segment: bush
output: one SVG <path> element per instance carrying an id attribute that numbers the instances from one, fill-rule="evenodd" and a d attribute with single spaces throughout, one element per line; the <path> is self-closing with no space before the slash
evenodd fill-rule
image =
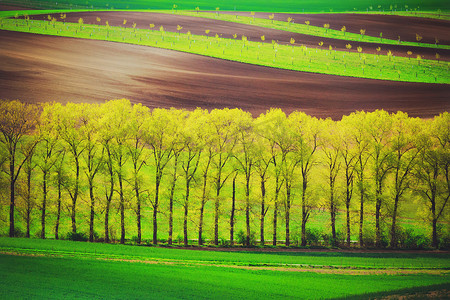
<path id="1" fill-rule="evenodd" d="M 426 235 L 422 234 L 415 234 L 413 229 L 407 228 L 409 229 L 403 230 L 399 229 L 398 235 L 398 239 L 401 247 L 404 248 L 413 249 L 417 249 L 419 250 L 429 248 L 431 244 L 430 240 Z"/>
<path id="2" fill-rule="evenodd" d="M 446 236 L 442 236 L 439 241 L 439 249 L 442 250 L 450 250 L 450 236 L 448 235 L 444 235 Z"/>
<path id="3" fill-rule="evenodd" d="M 14 230 L 14 236 L 20 238 L 22 238 L 26 236 L 26 233 L 24 231 L 23 232 L 21 228 L 17 227 L 15 227 Z M 40 238 L 40 234 L 39 232 L 39 236 Z"/>
<path id="4" fill-rule="evenodd" d="M 230 242 L 226 239 L 221 237 L 219 239 L 219 246 L 224 247 L 226 247 L 230 246 Z"/>
<path id="5" fill-rule="evenodd" d="M 88 241 L 88 237 L 85 233 L 81 233 L 77 232 L 77 233 L 70 232 L 66 235 L 66 239 L 68 240 L 75 241 Z"/>
<path id="6" fill-rule="evenodd" d="M 306 231 L 306 235 L 307 243 L 312 246 L 318 246 L 320 241 L 321 234 L 319 230 L 307 228 Z"/>
<path id="7" fill-rule="evenodd" d="M 247 238 L 246 233 L 242 230 L 241 230 L 237 233 L 236 242 L 239 244 L 246 245 Z M 249 242 L 249 246 L 253 246 L 256 245 L 255 231 L 250 233 Z"/>

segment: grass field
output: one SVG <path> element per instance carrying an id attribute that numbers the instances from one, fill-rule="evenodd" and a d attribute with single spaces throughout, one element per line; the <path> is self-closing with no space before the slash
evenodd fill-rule
<path id="1" fill-rule="evenodd" d="M 217 0 L 213 1 L 199 0 L 178 1 L 166 0 L 157 0 L 149 2 L 144 0 L 133 0 L 129 1 L 121 0 L 93 0 L 87 1 L 83 0 L 39 1 L 35 0 L 27 1 L 2 1 L 9 3 L 18 4 L 23 3 L 28 6 L 62 8 L 67 7 L 78 8 L 110 8 L 133 9 L 172 9 L 174 4 L 181 10 L 191 10 L 198 6 L 203 10 L 214 10 L 218 7 L 222 10 L 255 11 L 284 12 L 300 12 L 304 11 L 312 12 L 331 11 L 335 12 L 344 11 L 363 11 L 372 10 L 379 11 L 396 10 L 400 11 L 421 9 L 422 10 L 434 10 L 438 9 L 445 10 L 449 9 L 448 2 L 440 0 L 422 1 L 418 0 L 400 1 L 382 0 L 376 1 L 354 0 L 344 1 L 322 0 L 318 1 L 310 0 L 288 0 L 284 1 L 268 0 L 264 1 L 252 0 Z"/>
<path id="2" fill-rule="evenodd" d="M 383 253 L 326 253 L 322 252 L 306 253 L 281 252 L 257 253 L 186 250 L 116 245 L 110 245 L 63 241 L 0 238 L 0 261 L 1 295 L 2 299 L 27 298 L 109 298 L 113 299 L 126 298 L 222 299 L 239 298 L 253 299 L 270 298 L 328 298 L 351 297 L 363 298 L 395 293 L 406 294 L 429 290 L 441 290 L 449 287 L 450 281 L 448 274 L 449 262 L 449 253 Z"/>

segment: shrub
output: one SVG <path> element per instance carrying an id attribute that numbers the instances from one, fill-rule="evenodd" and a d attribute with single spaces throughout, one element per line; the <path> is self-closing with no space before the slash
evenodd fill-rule
<path id="1" fill-rule="evenodd" d="M 313 229 L 307 228 L 306 231 L 306 235 L 307 243 L 312 246 L 318 246 L 320 241 L 321 234 L 319 230 L 317 229 Z"/>
<path id="2" fill-rule="evenodd" d="M 70 232 L 66 235 L 66 239 L 68 240 L 75 241 L 88 241 L 88 237 L 85 233 L 81 233 L 77 232 L 77 233 Z"/>
<path id="3" fill-rule="evenodd" d="M 239 244 L 246 245 L 247 238 L 246 233 L 242 230 L 241 230 L 237 233 L 236 242 Z M 249 242 L 249 246 L 253 246 L 256 245 L 255 231 L 250 233 Z"/>
<path id="4" fill-rule="evenodd" d="M 230 242 L 226 239 L 221 237 L 219 239 L 219 246 L 224 247 L 226 247 L 230 246 Z"/>
<path id="5" fill-rule="evenodd" d="M 422 249 L 429 248 L 431 244 L 430 240 L 426 235 L 422 234 L 415 234 L 413 229 L 409 228 L 405 230 L 403 230 L 399 229 L 398 238 L 400 245 L 403 248 L 414 249 Z"/>
<path id="6" fill-rule="evenodd" d="M 26 234 L 21 228 L 17 227 L 15 227 L 14 230 L 14 236 L 17 237 L 22 238 L 26 236 Z M 40 236 L 40 231 L 39 233 L 39 238 Z"/>
<path id="7" fill-rule="evenodd" d="M 439 241 L 439 249 L 442 250 L 450 250 L 450 236 L 448 235 L 444 235 L 446 236 L 442 236 Z"/>

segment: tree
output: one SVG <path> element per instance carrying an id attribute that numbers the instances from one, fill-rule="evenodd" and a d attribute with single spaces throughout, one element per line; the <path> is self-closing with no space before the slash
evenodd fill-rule
<path id="1" fill-rule="evenodd" d="M 253 130 L 253 120 L 251 114 L 240 111 L 240 115 L 235 120 L 237 128 L 236 138 L 237 140 L 237 148 L 235 152 L 238 153 L 234 157 L 238 163 L 240 172 L 245 176 L 245 190 L 246 200 L 245 204 L 246 226 L 246 246 L 250 246 L 250 238 L 251 234 L 250 221 L 250 181 L 255 158 L 255 136 Z"/>
<path id="2" fill-rule="evenodd" d="M 268 147 L 270 150 L 270 144 L 268 141 L 258 134 L 257 130 L 255 130 L 256 137 L 255 138 L 255 162 L 254 164 L 257 175 L 258 174 L 260 181 L 261 199 L 260 222 L 260 240 L 261 246 L 265 246 L 265 217 L 268 211 L 269 206 L 266 203 L 266 183 L 268 179 L 269 169 L 271 165 L 272 161 L 272 157 L 271 152 L 267 151 Z"/>
<path id="3" fill-rule="evenodd" d="M 340 128 L 342 145 L 341 150 L 341 154 L 343 161 L 343 166 L 345 174 L 345 195 L 346 217 L 346 231 L 347 236 L 346 241 L 347 247 L 350 247 L 351 237 L 350 210 L 350 206 L 353 194 L 354 186 L 354 176 L 357 160 L 357 153 L 355 150 L 355 143 L 352 138 L 351 129 L 354 125 L 346 119 L 342 119 L 339 123 Z"/>
<path id="4" fill-rule="evenodd" d="M 229 177 L 234 172 L 226 172 L 226 166 L 232 156 L 232 152 L 236 143 L 235 133 L 236 135 L 235 116 L 241 112 L 238 108 L 231 110 L 227 109 L 219 110 L 215 109 L 210 113 L 210 117 L 209 119 L 213 134 L 212 144 L 215 154 L 212 161 L 212 164 L 215 170 L 213 177 L 214 182 L 214 186 L 216 193 L 215 197 L 214 222 L 214 241 L 215 245 L 218 245 L 219 233 L 220 199 L 220 193 L 222 189 Z"/>
<path id="5" fill-rule="evenodd" d="M 175 110 L 171 111 L 173 114 L 172 118 L 172 122 L 177 123 L 174 127 L 175 130 L 172 135 L 173 140 L 171 145 L 173 161 L 173 174 L 171 184 L 169 199 L 169 232 L 168 245 L 172 244 L 173 226 L 173 213 L 174 195 L 177 181 L 179 176 L 178 171 L 178 163 L 180 156 L 184 150 L 184 145 L 182 136 L 181 132 L 185 125 L 186 112 L 179 110 Z"/>
<path id="6" fill-rule="evenodd" d="M 344 26 L 341 28 L 341 32 L 343 32 L 344 37 L 346 33 L 346 26 Z"/>
<path id="7" fill-rule="evenodd" d="M 322 26 L 326 29 L 326 33 L 327 33 L 329 28 L 330 28 L 330 24 L 327 23 Z"/>
<path id="8" fill-rule="evenodd" d="M 64 187 L 65 189 L 67 182 L 67 177 L 66 173 L 64 169 L 65 163 L 65 158 L 66 150 L 61 148 L 55 167 L 53 182 L 56 183 L 57 189 L 57 208 L 56 212 L 55 231 L 55 239 L 59 239 L 59 229 L 61 216 L 62 206 L 62 192 Z"/>
<path id="9" fill-rule="evenodd" d="M 269 18 L 271 21 L 273 25 L 274 16 L 273 12 L 270 16 L 269 14 Z"/>
<path id="10" fill-rule="evenodd" d="M 397 233 L 397 223 L 396 225 L 399 204 L 405 191 L 410 188 L 410 183 L 411 173 L 416 162 L 416 159 L 419 153 L 419 150 L 412 134 L 419 134 L 419 129 L 417 125 L 417 120 L 408 117 L 406 113 L 399 112 L 393 115 L 392 134 L 390 143 L 393 154 L 392 164 L 393 164 L 392 170 L 394 176 L 392 193 L 394 199 L 392 211 L 392 221 L 390 233 L 390 248 L 396 248 L 398 240 Z"/>
<path id="11" fill-rule="evenodd" d="M 293 20 L 293 18 L 291 17 L 289 17 L 287 18 L 288 26 L 290 26 L 290 25 Z"/>
<path id="12" fill-rule="evenodd" d="M 416 33 L 416 39 L 419 44 L 422 39 L 422 35 L 421 37 L 420 35 Z"/>
<path id="13" fill-rule="evenodd" d="M 176 125 L 172 118 L 173 113 L 163 109 L 154 109 L 151 114 L 147 122 L 148 126 L 148 130 L 146 133 L 144 141 L 151 151 L 155 166 L 155 195 L 153 203 L 152 201 L 153 211 L 153 245 L 158 243 L 157 235 L 159 234 L 157 230 L 158 226 L 159 198 L 160 187 L 164 169 L 172 158 L 173 154 L 173 137 L 177 130 Z"/>
<path id="14" fill-rule="evenodd" d="M 28 158 L 33 152 L 29 150 L 28 154 L 20 155 L 18 150 L 20 146 L 28 140 L 28 134 L 31 134 L 34 129 L 37 122 L 37 118 L 38 112 L 35 106 L 22 103 L 18 101 L 2 101 L 0 104 L 0 142 L 6 149 L 7 154 L 6 155 L 5 161 L 10 167 L 5 171 L 9 178 L 10 194 L 10 208 L 9 217 L 10 223 L 9 234 L 10 238 L 15 236 L 15 202 L 16 194 L 15 190 L 17 181 L 21 170 Z"/>
<path id="15" fill-rule="evenodd" d="M 302 181 L 302 196 L 301 200 L 302 212 L 302 239 L 301 245 L 305 247 L 307 242 L 306 237 L 306 224 L 310 216 L 311 206 L 307 194 L 307 190 L 309 182 L 311 170 L 315 162 L 315 155 L 319 145 L 319 137 L 321 129 L 319 119 L 309 116 L 304 113 L 294 112 L 289 117 L 289 127 L 292 129 L 295 142 L 294 146 L 295 160 L 295 165 L 298 165 L 300 169 Z M 287 191 L 287 201 L 290 196 Z M 286 187 L 288 191 L 288 185 L 285 181 Z M 284 181 L 289 180 L 286 176 Z"/>
<path id="16" fill-rule="evenodd" d="M 37 197 L 33 191 L 33 182 L 32 178 L 34 173 L 35 168 L 37 167 L 35 156 L 36 151 L 35 150 L 34 143 L 26 143 L 21 146 L 21 153 L 23 153 L 25 157 L 28 157 L 23 167 L 24 172 L 26 177 L 25 188 L 22 188 L 23 192 L 18 194 L 22 194 L 22 198 L 25 203 L 25 210 L 22 214 L 26 222 L 26 237 L 30 239 L 30 230 L 32 218 L 32 212 L 36 205 L 35 197 Z M 3 165 L 2 161 L 0 161 L 0 165 Z"/>
<path id="17" fill-rule="evenodd" d="M 364 245 L 363 237 L 364 225 L 364 206 L 367 192 L 366 187 L 365 171 L 369 158 L 368 152 L 369 142 L 367 125 L 368 127 L 367 117 L 367 113 L 363 112 L 357 112 L 344 117 L 341 119 L 349 124 L 352 124 L 350 134 L 355 146 L 356 156 L 355 172 L 356 172 L 357 185 L 359 190 L 360 201 L 359 222 L 359 241 L 360 247 Z"/>
<path id="18" fill-rule="evenodd" d="M 44 105 L 39 124 L 38 125 L 38 134 L 40 142 L 40 147 L 37 148 L 38 166 L 42 173 L 42 193 L 41 218 L 41 238 L 45 239 L 46 228 L 47 202 L 49 178 L 53 166 L 57 163 L 58 155 L 57 151 L 58 141 L 58 137 L 57 132 L 54 127 L 54 118 L 52 110 L 53 105 Z"/>
<path id="19" fill-rule="evenodd" d="M 89 239 L 89 243 L 94 241 L 94 231 L 95 209 L 95 199 L 94 190 L 95 186 L 94 182 L 95 178 L 103 164 L 104 148 L 100 147 L 98 131 L 99 131 L 99 125 L 98 118 L 100 117 L 98 105 L 90 104 L 83 104 L 83 114 L 82 119 L 83 125 L 81 134 L 84 136 L 85 144 L 85 150 L 82 156 L 85 162 L 85 173 L 88 183 L 90 203 Z"/>
<path id="20" fill-rule="evenodd" d="M 82 30 L 82 25 L 83 27 L 84 22 L 83 18 L 79 18 L 78 22 L 80 31 Z"/>
<path id="21" fill-rule="evenodd" d="M 203 145 L 203 141 L 199 138 L 198 134 L 201 130 L 200 123 L 196 122 L 204 116 L 205 112 L 201 109 L 197 109 L 189 114 L 181 130 L 181 138 L 184 151 L 184 154 L 181 161 L 181 166 L 184 174 L 185 184 L 185 195 L 183 204 L 184 210 L 183 226 L 184 238 L 184 245 L 188 246 L 188 218 L 190 203 L 190 196 L 191 186 L 195 178 L 200 162 Z"/>
<path id="22" fill-rule="evenodd" d="M 326 119 L 322 124 L 323 127 L 328 129 L 326 133 L 322 134 L 323 144 L 322 150 L 325 155 L 325 160 L 327 168 L 329 183 L 329 189 L 330 195 L 328 204 L 329 206 L 331 225 L 332 237 L 332 242 L 333 246 L 337 246 L 336 225 L 336 216 L 338 208 L 338 203 L 336 197 L 336 181 L 340 170 L 341 164 L 340 160 L 342 143 L 342 139 L 340 136 L 339 128 L 336 122 L 330 119 Z"/>
<path id="23" fill-rule="evenodd" d="M 118 189 L 115 189 L 119 197 L 120 224 L 121 232 L 120 243 L 124 245 L 126 233 L 125 224 L 125 210 L 124 185 L 126 182 L 126 178 L 125 165 L 129 158 L 128 152 L 126 147 L 129 141 L 130 135 L 130 120 L 132 108 L 131 103 L 127 100 L 121 99 L 119 100 L 109 101 L 104 104 L 105 113 L 103 113 L 103 130 L 105 131 L 102 136 L 103 143 L 106 148 L 106 163 L 108 168 L 110 168 L 109 163 L 117 176 Z M 107 201 L 111 201 L 111 199 L 107 194 Z M 115 181 L 111 181 L 111 188 L 114 182 Z"/>
<path id="24" fill-rule="evenodd" d="M 429 218 L 432 229 L 432 247 L 439 248 L 438 223 L 439 219 L 445 214 L 450 194 L 449 176 L 450 154 L 448 145 L 450 144 L 450 115 L 446 112 L 436 117 L 431 121 L 426 120 L 422 127 L 422 134 L 420 137 L 420 151 L 414 174 L 417 180 L 417 186 L 414 190 L 418 192 L 426 202 L 429 213 Z"/>
<path id="25" fill-rule="evenodd" d="M 370 138 L 370 155 L 372 160 L 373 176 L 375 183 L 375 199 L 376 203 L 375 220 L 376 247 L 382 247 L 382 236 L 381 219 L 382 205 L 385 204 L 383 192 L 384 190 L 385 181 L 392 167 L 391 163 L 392 159 L 392 151 L 388 148 L 390 147 L 389 142 L 392 129 L 392 118 L 387 112 L 378 110 L 367 115 L 367 119 L 370 125 L 368 127 Z"/>
<path id="26" fill-rule="evenodd" d="M 72 232 L 77 233 L 76 220 L 76 207 L 80 189 L 80 158 L 85 148 L 83 136 L 80 134 L 79 130 L 82 125 L 81 113 L 80 106 L 69 102 L 66 106 L 56 103 L 52 104 L 51 108 L 54 120 L 55 124 L 55 129 L 58 133 L 60 138 L 67 146 L 67 148 L 72 157 L 75 176 L 74 182 L 67 186 L 67 190 L 72 201 L 71 210 Z"/>
<path id="27" fill-rule="evenodd" d="M 136 215 L 137 235 L 137 243 L 140 244 L 142 240 L 141 211 L 142 199 L 141 201 L 144 183 L 141 172 L 142 173 L 143 166 L 146 164 L 147 154 L 145 151 L 144 134 L 146 130 L 146 121 L 150 113 L 148 108 L 139 104 L 137 104 L 132 106 L 129 130 L 130 138 L 127 143 L 128 153 L 133 166 L 132 179 L 131 179 L 136 202 L 135 211 Z"/>
<path id="28" fill-rule="evenodd" d="M 364 29 L 360 29 L 360 31 L 361 39 L 362 39 L 366 32 L 366 30 Z"/>
<path id="29" fill-rule="evenodd" d="M 205 205 L 209 199 L 208 194 L 208 181 L 210 172 L 210 168 L 212 164 L 213 159 L 215 155 L 214 148 L 214 135 L 213 128 L 209 119 L 209 115 L 206 111 L 202 111 L 201 115 L 197 117 L 197 125 L 203 129 L 197 132 L 198 136 L 198 140 L 203 141 L 203 145 L 202 146 L 203 150 L 202 152 L 206 154 L 206 158 L 203 159 L 200 165 L 200 169 L 202 181 L 202 189 L 200 205 L 199 213 L 198 238 L 198 243 L 200 246 L 203 245 L 203 235 L 204 213 Z"/>
<path id="30" fill-rule="evenodd" d="M 279 208 L 279 195 L 283 185 L 284 181 L 282 174 L 282 168 L 283 162 L 289 152 L 293 150 L 289 144 L 293 141 L 286 141 L 285 139 L 289 138 L 288 132 L 287 119 L 285 113 L 280 110 L 282 109 L 271 109 L 265 114 L 259 116 L 255 123 L 255 128 L 256 134 L 264 140 L 268 145 L 270 158 L 270 162 L 274 167 L 275 185 L 275 189 L 273 203 L 273 226 L 272 243 L 275 247 L 277 244 L 277 232 Z"/>

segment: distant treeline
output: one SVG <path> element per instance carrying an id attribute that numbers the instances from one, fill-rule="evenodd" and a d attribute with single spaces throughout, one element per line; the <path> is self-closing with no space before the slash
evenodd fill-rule
<path id="1" fill-rule="evenodd" d="M 143 225 L 153 230 L 152 243 L 157 245 L 161 231 L 161 213 L 164 217 L 164 228 L 168 228 L 167 243 L 173 244 L 174 226 L 182 227 L 184 245 L 188 246 L 194 231 L 200 246 L 205 242 L 205 225 L 210 224 L 213 244 L 218 245 L 223 236 L 231 246 L 237 242 L 249 246 L 256 243 L 255 231 L 259 231 L 258 239 L 263 246 L 268 241 L 275 246 L 282 235 L 285 246 L 317 244 L 326 239 L 333 246 L 350 246 L 352 235 L 357 236 L 360 246 L 405 247 L 407 237 L 399 224 L 399 217 L 406 217 L 402 206 L 420 208 L 423 212 L 415 222 L 427 222 L 431 230 L 426 234 L 431 246 L 438 249 L 440 240 L 448 239 L 448 202 L 450 195 L 450 114 L 446 112 L 432 119 L 411 118 L 401 112 L 390 114 L 384 111 L 356 112 L 337 121 L 312 117 L 298 111 L 287 115 L 279 109 L 272 109 L 256 118 L 240 109 L 203 110 L 153 109 L 121 99 L 98 104 L 57 103 L 34 105 L 13 101 L 0 101 L 0 164 L 2 168 L 0 179 L 1 208 L 9 207 L 9 236 L 20 234 L 15 223 L 19 216 L 29 238 L 32 222 L 40 221 L 40 238 L 46 238 L 49 215 L 52 215 L 52 232 L 57 240 L 61 236 L 60 228 L 64 218 L 70 218 L 72 236 L 78 235 L 79 215 L 86 215 L 89 222 L 89 241 L 94 241 L 100 235 L 105 242 L 111 242 L 111 218 L 120 220 L 120 242 L 124 243 L 131 227 L 137 243 L 143 242 L 142 232 L 143 220 L 151 219 Z M 329 224 L 329 234 L 320 236 L 310 228 L 309 220 L 320 217 Z M 297 242 L 292 241 L 291 224 L 299 224 Z M 104 231 L 100 234 L 95 231 L 95 223 L 101 221 Z M 237 221 L 243 224 L 244 231 L 235 235 Z M 0 219 L 7 225 L 6 209 L 1 209 Z M 270 228 L 271 241 L 265 240 Z M 340 217 L 342 221 L 342 230 L 337 224 Z"/>

